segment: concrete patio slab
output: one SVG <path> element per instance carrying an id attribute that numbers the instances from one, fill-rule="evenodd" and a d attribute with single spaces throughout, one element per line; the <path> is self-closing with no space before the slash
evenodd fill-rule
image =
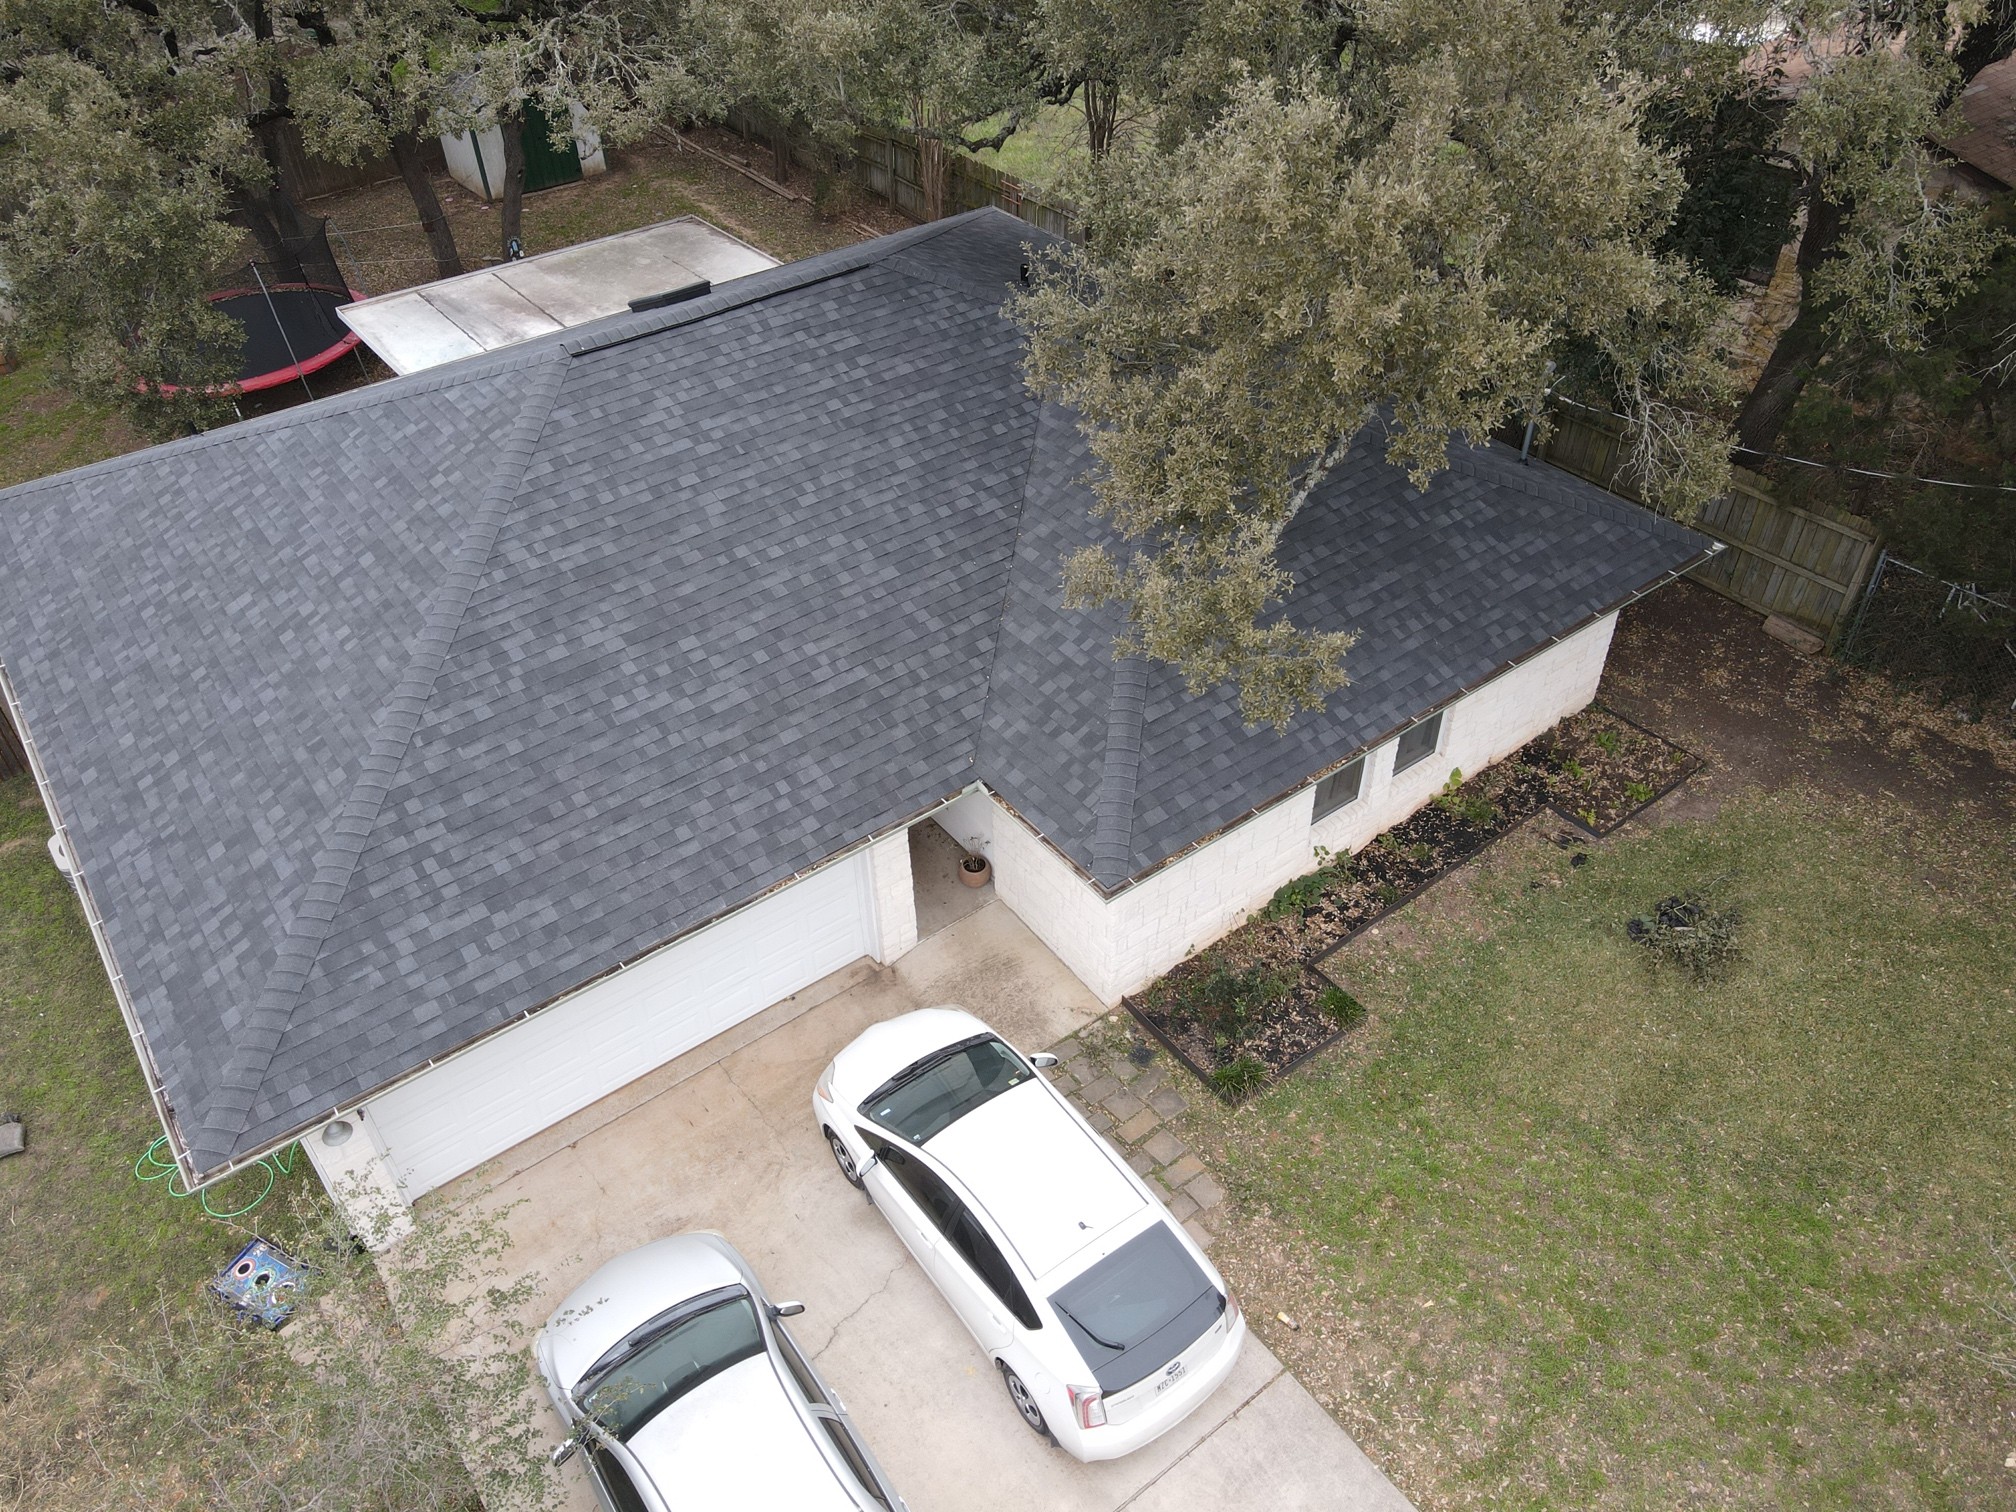
<path id="1" fill-rule="evenodd" d="M 1408 1505 L 1257 1340 L 1250 1342 L 1232 1377 L 1197 1413 L 1153 1445 L 1114 1463 L 1083 1466 L 1027 1431 L 1009 1405 L 996 1372 L 878 1213 L 839 1177 L 810 1114 L 810 1087 L 829 1058 L 867 1025 L 918 1007 L 958 1001 L 1028 1050 L 1051 1045 L 1101 1016 L 1101 1005 L 998 901 L 949 926 L 886 969 L 863 963 L 768 1011 L 748 1035 L 700 1048 L 427 1199 L 506 1208 L 515 1264 L 543 1274 L 547 1290 L 526 1312 L 536 1322 L 589 1272 L 613 1256 L 663 1235 L 701 1227 L 724 1233 L 751 1261 L 773 1295 L 807 1304 L 791 1329 L 843 1400 L 914 1512 L 975 1512 L 1011 1507 L 1073 1512 L 1254 1506 L 1403 1512 Z M 574 1508 L 594 1506 L 583 1472 L 569 1465 Z M 556 1441 L 562 1426 L 541 1406 Z"/>

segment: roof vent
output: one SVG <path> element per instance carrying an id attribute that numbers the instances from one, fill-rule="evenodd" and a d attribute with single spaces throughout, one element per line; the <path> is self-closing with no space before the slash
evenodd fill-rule
<path id="1" fill-rule="evenodd" d="M 627 305 L 632 312 L 643 312 L 687 301 L 704 296 L 711 292 L 711 280 L 700 279 L 659 293 L 630 300 Z"/>
<path id="2" fill-rule="evenodd" d="M 59 872 L 67 879 L 74 881 L 76 876 L 76 867 L 62 835 L 57 833 L 49 836 L 48 849 L 52 860 Z"/>

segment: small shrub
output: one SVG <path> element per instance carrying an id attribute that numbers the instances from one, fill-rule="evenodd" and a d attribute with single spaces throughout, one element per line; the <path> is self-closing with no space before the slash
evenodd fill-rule
<path id="1" fill-rule="evenodd" d="M 1351 994 L 1336 986 L 1330 986 L 1323 991 L 1318 1000 L 1318 1006 L 1321 1011 L 1345 1029 L 1353 1028 L 1364 1022 L 1369 1014 L 1364 1005 Z"/>
<path id="2" fill-rule="evenodd" d="M 1572 781 L 1579 783 L 1587 780 L 1587 774 L 1586 770 L 1579 761 L 1571 757 L 1562 764 L 1561 772 Z"/>
<path id="3" fill-rule="evenodd" d="M 1655 795 L 1654 789 L 1650 785 L 1640 781 L 1632 781 L 1626 785 L 1626 796 L 1635 805 L 1641 805 L 1651 802 Z"/>
<path id="4" fill-rule="evenodd" d="M 1575 817 L 1586 827 L 1593 831 L 1599 828 L 1599 822 L 1596 810 L 1592 807 L 1586 807 L 1576 811 Z"/>
<path id="5" fill-rule="evenodd" d="M 1214 1091 L 1229 1101 L 1237 1101 L 1262 1087 L 1268 1079 L 1268 1068 L 1258 1057 L 1248 1053 L 1212 1070 L 1209 1078 Z"/>
<path id="6" fill-rule="evenodd" d="M 1718 901 L 1719 880 L 1660 900 L 1649 911 L 1626 922 L 1627 934 L 1659 960 L 1681 969 L 1696 981 L 1707 981 L 1728 966 L 1739 954 L 1738 934 L 1741 921 L 1739 911 Z"/>
<path id="7" fill-rule="evenodd" d="M 1620 746 L 1620 733 L 1614 729 L 1605 729 L 1593 733 L 1592 741 L 1607 754 L 1614 754 Z"/>
<path id="8" fill-rule="evenodd" d="M 1276 920 L 1297 914 L 1321 901 L 1328 879 L 1322 869 L 1292 880 L 1281 887 L 1261 910 L 1259 916 L 1266 920 Z"/>
<path id="9" fill-rule="evenodd" d="M 1407 848 L 1406 853 L 1408 859 L 1418 865 L 1426 865 L 1434 858 L 1433 848 L 1425 842 L 1416 842 Z"/>
<path id="10" fill-rule="evenodd" d="M 1381 882 L 1374 890 L 1374 897 L 1382 907 L 1389 907 L 1398 902 L 1401 895 L 1399 889 L 1393 884 L 1389 882 Z"/>
<path id="11" fill-rule="evenodd" d="M 1171 1018 L 1201 1024 L 1210 1032 L 1214 1045 L 1222 1050 L 1237 1044 L 1255 1028 L 1268 1009 L 1287 995 L 1294 985 L 1294 974 L 1256 965 L 1238 971 L 1215 959 L 1203 975 L 1181 989 L 1172 1008 Z"/>
<path id="12" fill-rule="evenodd" d="M 1434 801 L 1439 808 L 1474 826 L 1487 827 L 1496 821 L 1499 815 L 1497 807 L 1480 794 L 1463 790 L 1463 772 L 1458 768 L 1452 770 L 1447 782 Z"/>

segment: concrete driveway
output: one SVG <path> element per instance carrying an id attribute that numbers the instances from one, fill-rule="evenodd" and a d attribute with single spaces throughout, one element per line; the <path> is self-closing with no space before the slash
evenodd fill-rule
<path id="1" fill-rule="evenodd" d="M 992 903 L 926 941 L 889 969 L 860 962 L 511 1151 L 429 1200 L 517 1204 L 507 1217 L 519 1261 L 548 1280 L 539 1316 L 603 1261 L 654 1238 L 698 1227 L 722 1231 L 751 1261 L 773 1296 L 807 1304 L 791 1329 L 846 1404 L 913 1512 L 974 1512 L 995 1507 L 1071 1512 L 1174 1512 L 1178 1509 L 1405 1509 L 1410 1505 L 1264 1346 L 1251 1340 L 1231 1379 L 1193 1416 L 1158 1442 L 1116 1463 L 1082 1466 L 1029 1432 L 1013 1412 L 994 1369 L 879 1215 L 839 1177 L 809 1114 L 810 1087 L 831 1055 L 871 1022 L 948 1000 L 969 1007 L 1026 1050 L 1048 1046 L 1098 1015 L 1100 1006 L 1003 904 Z M 594 1506 L 583 1472 L 570 1464 L 577 1507 Z"/>

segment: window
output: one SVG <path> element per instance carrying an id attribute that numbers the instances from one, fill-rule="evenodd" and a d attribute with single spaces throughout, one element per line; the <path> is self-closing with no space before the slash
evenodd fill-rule
<path id="1" fill-rule="evenodd" d="M 776 1325 L 775 1331 L 779 1353 L 807 1400 L 816 1405 L 827 1405 L 827 1398 L 813 1372 L 781 1325 Z"/>
<path id="2" fill-rule="evenodd" d="M 613 1362 L 599 1368 L 576 1389 L 581 1407 L 619 1442 L 625 1442 L 674 1401 L 712 1377 L 764 1350 L 763 1337 L 750 1299 L 738 1286 L 722 1299 L 694 1311 L 676 1310 L 659 1321 L 654 1332 L 637 1331 Z"/>
<path id="3" fill-rule="evenodd" d="M 1365 757 L 1360 756 L 1344 767 L 1319 781 L 1316 787 L 1313 818 L 1317 820 L 1357 800 L 1362 792 L 1365 763 Z"/>
<path id="4" fill-rule="evenodd" d="M 931 1222 L 992 1292 L 1027 1329 L 1040 1329 L 1041 1321 L 997 1244 L 957 1195 L 920 1160 L 870 1135 L 871 1148 Z"/>
<path id="5" fill-rule="evenodd" d="M 935 1052 L 906 1068 L 870 1095 L 859 1111 L 912 1143 L 920 1146 L 961 1117 L 996 1096 L 1030 1079 L 1034 1074 L 1016 1053 L 992 1035 L 981 1035 Z"/>
<path id="6" fill-rule="evenodd" d="M 606 1447 L 591 1442 L 588 1453 L 595 1474 L 607 1491 L 610 1502 L 621 1512 L 649 1512 L 648 1506 L 621 1464 Z"/>
<path id="7" fill-rule="evenodd" d="M 1120 1391 L 1179 1356 L 1219 1319 L 1224 1300 L 1170 1228 L 1159 1222 L 1099 1261 L 1051 1295 L 1050 1300 L 1104 1392 Z"/>
<path id="8" fill-rule="evenodd" d="M 890 1504 L 882 1489 L 879 1481 L 870 1469 L 864 1454 L 845 1424 L 833 1418 L 821 1417 L 821 1424 L 862 1489 L 868 1493 L 878 1505 L 887 1508 Z"/>
<path id="9" fill-rule="evenodd" d="M 1443 714 L 1438 712 L 1403 732 L 1397 741 L 1394 766 L 1396 773 L 1412 766 L 1434 753 L 1440 744 L 1443 720 Z"/>

